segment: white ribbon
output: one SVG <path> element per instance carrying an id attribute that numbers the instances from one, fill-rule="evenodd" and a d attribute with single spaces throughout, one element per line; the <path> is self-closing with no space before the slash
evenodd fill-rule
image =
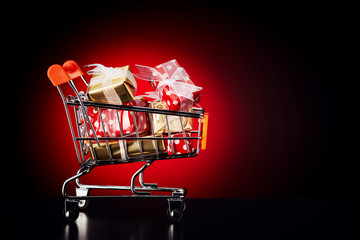
<path id="1" fill-rule="evenodd" d="M 169 90 L 167 94 L 175 93 L 179 98 L 180 102 L 181 111 L 188 110 L 183 108 L 183 104 L 181 104 L 182 99 L 184 98 L 188 99 L 193 102 L 193 92 L 202 90 L 202 88 L 191 84 L 187 84 L 186 81 L 189 77 L 184 68 L 180 67 L 175 64 L 175 59 L 166 63 L 162 64 L 158 66 L 164 69 L 165 73 L 163 74 L 159 73 L 156 69 L 147 66 L 139 65 L 135 65 L 140 72 L 134 76 L 142 80 L 159 82 L 154 92 L 146 92 L 146 96 L 150 98 L 158 99 L 162 99 L 162 91 L 165 86 L 169 86 Z"/>
<path id="2" fill-rule="evenodd" d="M 126 159 L 126 151 L 124 145 L 127 146 L 127 144 L 126 140 L 120 140 L 118 141 L 120 149 L 120 153 L 121 159 Z"/>
<path id="3" fill-rule="evenodd" d="M 102 83 L 102 90 L 108 102 L 113 104 L 117 104 L 121 105 L 122 103 L 121 99 L 120 98 L 117 94 L 115 90 L 112 86 L 112 79 L 114 79 L 122 77 L 127 77 L 127 72 L 123 70 L 118 68 L 106 67 L 100 64 L 91 64 L 85 66 L 88 67 L 95 66 L 95 68 L 88 71 L 87 73 L 90 75 L 97 75 L 99 76 L 92 77 L 90 81 L 90 85 L 96 84 L 98 83 Z M 129 79 L 136 89 L 137 87 L 136 81 L 131 77 L 127 78 Z"/>

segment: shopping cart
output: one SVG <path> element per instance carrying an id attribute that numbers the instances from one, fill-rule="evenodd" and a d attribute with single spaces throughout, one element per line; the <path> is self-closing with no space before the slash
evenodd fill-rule
<path id="1" fill-rule="evenodd" d="M 193 107 L 191 112 L 174 111 L 144 107 L 120 105 L 88 101 L 85 93 L 78 90 L 73 80 L 80 77 L 85 87 L 90 86 L 76 62 L 69 60 L 63 66 L 55 64 L 48 69 L 48 77 L 57 88 L 63 101 L 78 161 L 80 167 L 76 174 L 64 181 L 61 194 L 65 197 L 65 204 L 63 215 L 67 221 L 74 221 L 79 216 L 79 212 L 87 207 L 89 199 L 96 198 L 156 198 L 167 199 L 168 203 L 167 213 L 169 218 L 175 222 L 182 218 L 185 207 L 184 199 L 187 193 L 187 188 L 159 187 L 153 183 L 144 183 L 143 178 L 144 170 L 158 160 L 183 158 L 194 157 L 198 155 L 200 147 L 204 149 L 206 142 L 207 116 L 202 108 Z M 90 173 L 96 166 L 128 163 L 143 162 L 145 164 L 132 175 L 129 186 L 88 185 L 80 183 L 80 177 Z M 95 133 L 94 126 L 90 120 L 88 112 L 89 108 L 96 109 L 99 113 L 101 125 L 105 130 L 102 112 L 111 109 L 116 111 L 116 122 L 119 126 L 120 136 L 112 137 L 104 130 L 104 136 L 90 135 L 91 132 Z M 135 134 L 127 135 L 121 130 L 121 119 L 117 111 L 127 111 L 131 114 L 135 123 Z M 151 135 L 143 136 L 139 133 L 135 117 L 136 113 L 146 113 L 151 124 Z M 166 124 L 169 134 L 165 137 L 154 133 L 153 117 L 162 115 L 166 120 Z M 90 195 L 90 189 L 113 190 L 131 190 L 121 195 Z M 181 129 L 180 135 L 172 135 L 169 123 L 169 118 L 178 118 Z M 178 154 L 174 152 L 174 142 L 184 140 L 186 148 L 186 153 Z M 129 154 L 125 145 L 131 141 L 136 143 L 139 149 L 138 154 Z M 76 196 L 71 196 L 66 193 L 67 184 L 75 180 L 76 184 Z M 193 127 L 190 132 L 184 130 L 183 121 L 185 117 L 193 120 Z M 61 87 L 64 83 L 68 83 L 75 96 L 69 95 L 65 97 Z M 144 150 L 143 141 L 152 142 L 155 151 L 149 152 Z M 110 150 L 115 141 L 122 150 L 121 157 Z M 107 152 L 107 158 L 98 158 L 96 152 L 102 146 Z M 168 150 L 171 154 L 160 150 L 160 146 L 164 141 L 168 141 Z M 190 141 L 195 145 L 194 150 L 190 150 Z M 136 186 L 134 181 L 138 178 L 140 186 Z"/>

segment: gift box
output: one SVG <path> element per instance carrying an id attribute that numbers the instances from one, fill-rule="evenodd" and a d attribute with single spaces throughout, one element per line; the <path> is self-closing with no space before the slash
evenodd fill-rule
<path id="1" fill-rule="evenodd" d="M 110 150 L 113 159 L 126 159 L 126 151 L 128 156 L 129 157 L 140 156 L 141 154 L 140 148 L 138 140 L 121 140 L 117 141 L 108 141 L 109 150 L 108 148 L 106 142 L 100 142 L 100 148 L 97 144 L 93 144 L 93 149 L 89 145 L 90 155 L 94 161 L 95 155 L 98 160 L 110 160 L 109 152 Z M 148 140 L 142 139 L 140 142 L 142 149 L 144 155 L 151 154 L 156 154 L 156 146 L 159 153 L 166 151 L 165 146 L 163 140 Z M 155 141 L 157 142 L 155 146 Z"/>
<path id="2" fill-rule="evenodd" d="M 162 102 L 166 105 L 167 109 L 175 111 L 186 111 L 191 108 L 192 108 L 193 104 L 193 100 L 189 98 L 182 96 L 180 96 L 176 93 L 172 91 L 171 91 L 169 86 L 165 86 L 162 91 Z"/>
<path id="3" fill-rule="evenodd" d="M 136 65 L 136 68 L 140 71 L 135 76 L 140 79 L 149 81 L 155 92 L 149 92 L 147 96 L 158 99 L 161 99 L 169 110 L 178 111 L 185 111 L 191 108 L 194 103 L 199 103 L 200 99 L 200 95 L 202 88 L 194 85 L 194 84 L 190 79 L 184 68 L 180 67 L 176 60 L 171 60 L 171 61 L 161 64 L 154 68 L 149 67 L 140 65 Z"/>
<path id="4" fill-rule="evenodd" d="M 174 140 L 165 140 L 166 152 L 167 150 L 168 155 L 173 155 L 173 152 L 171 146 L 172 144 L 174 152 L 175 155 L 191 153 L 195 150 L 194 149 L 192 145 L 192 141 L 191 140 L 183 139 L 176 139 Z M 183 133 L 179 133 L 177 134 L 172 134 L 171 137 L 184 137 Z M 191 134 L 189 133 L 185 133 L 185 137 L 191 137 Z M 164 134 L 164 137 L 166 137 L 169 135 Z"/>
<path id="5" fill-rule="evenodd" d="M 169 127 L 172 134 L 173 133 L 182 132 L 181 122 L 183 126 L 184 130 L 184 131 L 188 131 L 192 130 L 193 122 L 192 118 L 188 117 L 182 117 L 170 115 L 167 115 Z M 155 135 L 157 135 L 170 132 L 168 130 L 166 119 L 166 115 L 162 114 L 152 114 L 152 121 Z M 154 101 L 150 104 L 150 108 L 161 109 L 166 109 L 166 105 L 161 101 Z M 193 110 L 189 109 L 188 111 L 190 112 Z"/>
<path id="6" fill-rule="evenodd" d="M 91 101 L 108 103 L 120 105 L 134 100 L 134 98 L 136 91 L 137 85 L 129 66 L 120 67 L 116 68 L 106 67 L 100 64 L 92 64 L 86 66 L 96 66 L 96 68 L 89 71 L 88 70 L 88 74 L 93 76 L 90 81 L 87 93 L 88 97 Z"/>
<path id="7" fill-rule="evenodd" d="M 175 59 L 174 59 L 164 63 L 163 63 L 159 65 L 154 68 L 166 79 L 170 79 L 171 77 L 169 76 L 173 76 L 173 78 L 178 79 L 183 79 L 185 83 L 189 85 L 196 86 L 192 81 L 189 76 L 186 72 L 178 63 Z M 191 88 L 193 96 L 193 102 L 196 103 L 200 103 L 201 88 L 195 87 L 197 88 Z M 158 87 L 159 81 L 149 81 L 154 90 Z M 166 91 L 170 91 L 167 88 Z"/>
<path id="8" fill-rule="evenodd" d="M 147 113 L 146 112 L 126 111 L 118 111 L 121 112 L 121 123 L 123 134 L 135 134 L 136 132 L 135 124 L 133 114 L 134 112 L 136 124 L 138 131 L 138 133 L 141 133 L 151 131 L 151 128 L 149 118 Z M 140 107 L 149 107 L 149 103 L 148 102 L 145 98 L 141 97 L 135 97 L 135 100 L 128 103 L 124 104 L 125 105 Z"/>
<path id="9" fill-rule="evenodd" d="M 104 129 L 103 127 L 101 123 L 100 117 L 100 113 L 98 108 L 90 107 L 88 107 L 88 115 L 92 125 L 95 131 L 95 134 L 94 133 L 89 124 L 87 128 L 89 131 L 89 137 L 93 137 L 96 135 L 98 137 L 105 137 L 104 130 L 105 127 L 105 130 L 108 137 L 114 137 L 115 133 L 109 131 L 108 121 L 107 120 L 109 117 L 109 111 L 113 111 L 110 109 L 103 109 L 101 112 L 104 126 Z"/>
<path id="10" fill-rule="evenodd" d="M 104 128 L 107 137 L 117 137 L 121 136 L 121 134 L 119 126 L 118 117 L 120 118 L 121 128 L 123 135 L 127 136 L 136 134 L 136 130 L 135 126 L 134 117 L 135 115 L 136 126 L 139 133 L 146 133 L 151 131 L 150 121 L 147 113 L 143 112 L 130 111 L 111 109 L 101 109 L 102 124 L 101 122 L 99 110 L 98 108 L 88 107 L 88 115 L 93 126 L 95 131 L 96 136 L 101 137 L 105 136 L 104 132 Z M 136 99 L 128 103 L 126 103 L 123 105 L 146 107 L 150 106 L 148 102 L 144 97 L 136 97 Z M 88 127 L 90 137 L 94 137 L 94 134 L 89 125 Z M 103 129 L 102 122 L 104 126 Z"/>

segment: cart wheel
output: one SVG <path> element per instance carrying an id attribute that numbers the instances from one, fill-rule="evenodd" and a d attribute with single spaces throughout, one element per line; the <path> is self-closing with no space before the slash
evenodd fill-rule
<path id="1" fill-rule="evenodd" d="M 64 208 L 63 210 L 63 214 L 62 214 L 64 219 L 66 220 L 64 221 L 71 222 L 75 221 L 78 218 L 79 214 L 79 212 L 72 210 L 67 210 L 66 212 Z"/>
<path id="2" fill-rule="evenodd" d="M 185 210 L 186 206 L 184 199 L 172 198 L 173 199 L 168 199 L 168 201 L 169 207 L 167 211 L 167 215 L 170 220 L 174 222 L 178 222 L 182 219 L 184 210 Z"/>
<path id="3" fill-rule="evenodd" d="M 183 215 L 183 211 L 182 211 L 178 209 L 174 209 L 172 210 L 168 209 L 167 211 L 167 215 L 170 220 L 174 222 L 179 222 L 181 219 Z"/>
<path id="4" fill-rule="evenodd" d="M 78 204 L 78 208 L 79 210 L 83 210 L 87 208 L 89 204 L 89 201 L 87 200 L 79 200 Z"/>

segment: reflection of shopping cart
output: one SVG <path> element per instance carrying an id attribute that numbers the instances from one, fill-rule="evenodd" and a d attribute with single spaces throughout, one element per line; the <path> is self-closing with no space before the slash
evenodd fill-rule
<path id="1" fill-rule="evenodd" d="M 203 109 L 193 107 L 192 112 L 184 112 L 133 106 L 119 105 L 87 101 L 86 95 L 78 90 L 72 79 L 81 77 L 84 83 L 89 86 L 78 66 L 74 61 L 69 61 L 64 64 L 64 68 L 59 65 L 52 65 L 48 71 L 48 76 L 61 95 L 65 108 L 80 168 L 76 174 L 65 181 L 62 188 L 62 193 L 65 198 L 65 206 L 63 214 L 66 220 L 73 221 L 77 219 L 80 210 L 86 208 L 89 199 L 102 197 L 111 198 L 163 198 L 168 200 L 168 215 L 171 220 L 180 220 L 186 207 L 184 202 L 187 190 L 183 188 L 157 187 L 157 184 L 143 183 L 143 171 L 157 160 L 193 157 L 198 155 L 200 147 L 200 139 L 202 143 L 202 148 L 204 148 L 206 132 L 206 116 Z M 97 166 L 135 162 L 144 162 L 145 164 L 131 176 L 130 186 L 89 185 L 80 183 L 79 178 L 89 173 Z M 166 128 L 171 132 L 169 119 L 178 121 L 181 128 L 180 134 L 156 135 L 154 131 L 153 118 L 161 115 L 166 121 Z M 118 124 L 120 132 L 119 136 L 111 136 L 107 133 L 102 111 L 115 111 L 115 124 Z M 133 117 L 135 129 L 134 134 L 128 135 L 122 131 L 119 112 L 127 110 L 129 115 Z M 148 116 L 151 127 L 151 133 L 144 137 L 138 130 L 135 114 L 144 113 Z M 98 110 L 101 126 L 105 130 L 103 136 L 96 136 L 95 130 L 88 113 L 90 108 Z M 89 189 L 124 190 L 130 190 L 132 194 L 97 196 L 89 195 Z M 67 196 L 66 189 L 68 183 L 74 180 L 77 185 L 76 196 Z M 60 86 L 64 83 L 68 83 L 76 96 L 65 96 Z M 193 127 L 191 131 L 185 131 L 183 124 L 183 118 L 191 118 Z M 183 140 L 186 152 L 179 153 L 175 152 L 175 144 Z M 138 149 L 134 152 L 130 152 L 129 144 Z M 135 180 L 138 176 L 140 186 L 135 186 Z"/>

